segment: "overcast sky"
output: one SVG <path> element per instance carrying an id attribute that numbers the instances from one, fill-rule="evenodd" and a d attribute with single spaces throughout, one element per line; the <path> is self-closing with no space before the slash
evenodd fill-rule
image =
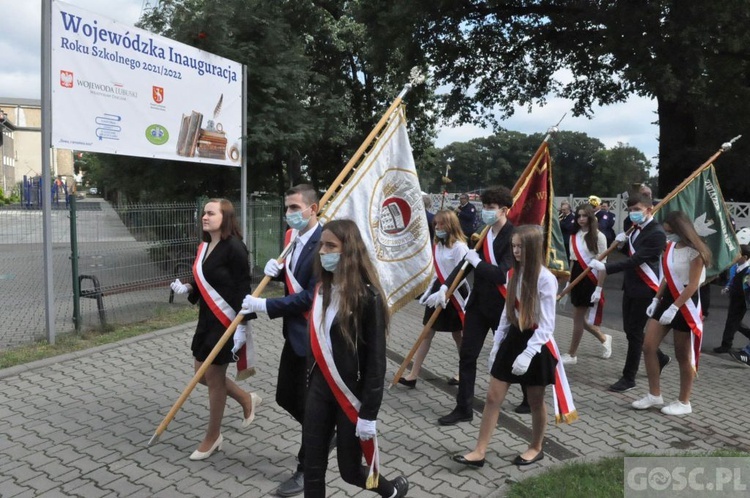
<path id="1" fill-rule="evenodd" d="M 656 103 L 652 100 L 632 96 L 626 103 L 611 106 L 596 108 L 592 119 L 571 117 L 571 102 L 560 99 L 549 99 L 545 107 L 535 107 L 530 114 L 525 108 L 519 108 L 514 116 L 501 123 L 504 128 L 525 133 L 543 133 L 567 112 L 567 116 L 560 126 L 561 130 L 583 132 L 601 141 L 608 147 L 613 147 L 620 143 L 625 143 L 640 149 L 655 165 L 658 151 L 658 128 L 653 123 L 656 119 Z M 0 36 L 0 97 L 40 99 L 40 46 L 41 0 L 0 0 L 3 23 Z M 138 21 L 143 5 L 158 3 L 154 0 L 69 0 L 68 3 L 131 25 Z M 477 137 L 490 135 L 492 131 L 467 125 L 454 128 L 445 127 L 439 130 L 437 145 L 441 147 L 455 141 L 464 141 Z"/>

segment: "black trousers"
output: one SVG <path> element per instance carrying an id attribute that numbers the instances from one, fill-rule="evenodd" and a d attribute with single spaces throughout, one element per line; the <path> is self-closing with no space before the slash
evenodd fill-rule
<path id="1" fill-rule="evenodd" d="M 747 309 L 744 295 L 734 295 L 730 294 L 727 316 L 723 333 L 721 346 L 731 349 L 735 333 L 738 331 L 746 337 L 750 339 L 750 328 L 743 326 L 742 321 Z"/>
<path id="2" fill-rule="evenodd" d="M 630 297 L 625 293 L 623 293 L 622 304 L 623 327 L 628 343 L 625 365 L 622 372 L 622 377 L 628 381 L 635 382 L 635 378 L 638 371 L 641 359 L 644 336 L 645 325 L 649 318 L 646 313 L 646 310 L 651 303 L 653 297 L 640 297 L 636 298 Z M 661 350 L 657 350 L 657 354 L 661 363 L 666 362 L 666 356 Z"/>
<path id="3" fill-rule="evenodd" d="M 498 310 L 497 316 L 492 318 L 485 316 L 477 306 L 466 311 L 462 341 L 459 356 L 459 381 L 456 408 L 466 413 L 470 413 L 472 409 L 477 368 L 477 361 L 483 347 L 488 331 L 497 329 L 502 309 Z"/>
<path id="4" fill-rule="evenodd" d="M 276 400 L 277 404 L 285 410 L 298 422 L 302 425 L 304 420 L 305 407 L 306 379 L 306 357 L 297 356 L 289 342 L 285 341 L 280 358 L 278 375 L 277 379 Z M 298 452 L 298 471 L 302 471 L 305 454 L 305 446 L 303 442 Z"/>
<path id="5" fill-rule="evenodd" d="M 304 497 L 309 498 L 326 497 L 325 476 L 328 464 L 329 446 L 335 428 L 337 432 L 337 458 L 342 479 L 349 484 L 365 489 L 368 468 L 362 465 L 363 459 L 359 440 L 355 435 L 356 426 L 348 418 L 340 407 L 319 368 L 315 367 L 311 375 L 306 406 L 306 416 L 303 426 L 303 445 L 306 449 L 306 456 L 304 464 Z M 394 485 L 380 474 L 378 488 L 371 490 L 385 497 L 392 496 L 394 489 Z"/>

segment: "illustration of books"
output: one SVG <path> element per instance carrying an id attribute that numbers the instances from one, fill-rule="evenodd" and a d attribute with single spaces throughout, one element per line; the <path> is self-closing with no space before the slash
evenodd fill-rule
<path id="1" fill-rule="evenodd" d="M 194 111 L 188 116 L 183 114 L 179 135 L 178 133 L 177 149 L 176 151 L 178 155 L 186 157 L 194 157 L 202 129 L 201 128 L 203 118 L 203 114 Z"/>

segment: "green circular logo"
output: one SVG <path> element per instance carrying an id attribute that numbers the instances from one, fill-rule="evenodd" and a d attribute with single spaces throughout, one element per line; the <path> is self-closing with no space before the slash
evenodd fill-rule
<path id="1" fill-rule="evenodd" d="M 169 139 L 169 134 L 166 128 L 162 126 L 157 124 L 153 124 L 148 127 L 145 132 L 146 137 L 149 142 L 155 145 L 164 145 Z"/>

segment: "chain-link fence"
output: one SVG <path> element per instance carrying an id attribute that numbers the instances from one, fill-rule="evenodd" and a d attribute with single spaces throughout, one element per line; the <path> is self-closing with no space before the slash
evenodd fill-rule
<path id="1" fill-rule="evenodd" d="M 146 319 L 173 300 L 168 285 L 174 278 L 189 279 L 200 235 L 201 203 L 112 206 L 100 198 L 76 203 L 75 209 L 52 209 L 52 224 L 55 327 L 58 334 L 75 330 L 76 303 L 73 280 L 80 285 L 79 329 L 85 329 Z M 43 231 L 41 210 L 13 206 L 0 211 L 0 350 L 46 338 L 44 294 Z M 262 278 L 262 266 L 267 259 L 278 256 L 283 236 L 283 203 L 277 199 L 270 201 L 253 201 L 248 204 L 247 240 L 255 284 Z M 78 254 L 76 280 L 71 255 Z M 72 233 L 76 233 L 77 245 L 72 242 Z M 75 226 L 70 224 L 74 214 Z M 185 299 L 175 301 L 184 305 Z"/>

